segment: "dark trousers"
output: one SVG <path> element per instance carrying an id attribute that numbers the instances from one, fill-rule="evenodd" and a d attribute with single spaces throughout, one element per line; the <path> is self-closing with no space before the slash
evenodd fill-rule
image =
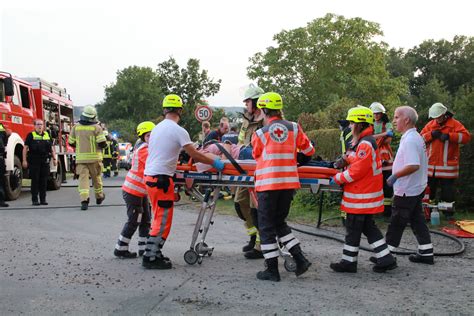
<path id="1" fill-rule="evenodd" d="M 38 199 L 38 195 L 39 193 L 39 198 L 41 202 L 46 202 L 46 196 L 47 182 L 49 177 L 50 171 L 50 167 L 49 162 L 34 162 L 29 164 L 29 173 L 31 180 L 31 187 L 32 201 L 37 203 Z"/>
<path id="2" fill-rule="evenodd" d="M 116 158 L 112 158 L 111 163 L 111 170 L 115 172 L 118 172 L 117 164 L 117 160 Z"/>
<path id="3" fill-rule="evenodd" d="M 147 197 L 140 197 L 130 194 L 126 191 L 122 191 L 122 195 L 125 202 L 126 203 L 128 220 L 124 225 L 121 233 L 121 237 L 119 237 L 118 246 L 127 246 L 128 248 L 129 241 L 127 241 L 132 238 L 138 227 L 139 232 L 139 236 L 138 240 L 139 250 L 145 250 L 146 238 L 148 237 L 151 224 L 151 214 L 149 204 Z"/>
<path id="4" fill-rule="evenodd" d="M 393 194 L 393 187 L 389 186 L 386 181 L 392 174 L 392 170 L 383 170 L 383 177 L 384 181 L 383 182 L 384 202 L 384 211 L 383 215 L 386 217 L 390 217 L 391 215 L 392 202 Z"/>
<path id="5" fill-rule="evenodd" d="M 438 187 L 440 187 L 441 194 L 440 195 L 440 200 L 446 202 L 454 202 L 455 198 L 454 189 L 454 180 L 456 179 L 448 179 L 440 178 L 428 177 L 428 185 L 430 189 L 430 200 L 434 200 L 436 199 L 437 191 Z"/>
<path id="6" fill-rule="evenodd" d="M 348 213 L 346 220 L 346 229 L 345 244 L 343 250 L 343 255 L 342 260 L 354 263 L 357 262 L 357 259 L 361 237 L 363 233 L 367 238 L 368 242 L 374 250 L 379 264 L 385 265 L 393 262 L 393 257 L 388 250 L 387 245 L 381 232 L 376 225 L 372 214 L 352 214 Z"/>
<path id="7" fill-rule="evenodd" d="M 5 176 L 6 170 L 5 161 L 2 155 L 0 158 L 0 202 L 4 202 L 6 198 L 5 189 Z"/>
<path id="8" fill-rule="evenodd" d="M 398 247 L 400 243 L 404 230 L 409 222 L 419 245 L 419 249 L 425 250 L 425 253 L 433 252 L 430 233 L 423 215 L 422 204 L 423 193 L 417 196 L 408 197 L 406 196 L 394 196 L 391 221 L 387 229 L 386 240 L 388 245 L 394 247 Z"/>

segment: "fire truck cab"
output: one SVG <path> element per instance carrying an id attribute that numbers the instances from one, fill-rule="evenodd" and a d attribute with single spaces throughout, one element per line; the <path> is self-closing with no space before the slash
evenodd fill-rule
<path id="1" fill-rule="evenodd" d="M 51 163 L 51 172 L 48 181 L 48 188 L 58 190 L 65 179 L 65 173 L 70 170 L 73 153 L 67 147 L 67 139 L 73 125 L 73 104 L 65 89 L 61 88 L 55 83 L 51 83 L 39 78 L 17 78 L 6 72 L 0 72 L 0 121 L 6 129 L 11 131 L 6 148 L 6 159 L 5 192 L 8 199 L 13 200 L 17 199 L 21 192 L 23 178 L 27 176 L 27 172 L 22 167 L 22 152 L 27 134 L 34 130 L 34 119 L 42 119 L 45 123 L 45 130 L 49 133 L 56 151 L 58 163 L 56 167 Z"/>

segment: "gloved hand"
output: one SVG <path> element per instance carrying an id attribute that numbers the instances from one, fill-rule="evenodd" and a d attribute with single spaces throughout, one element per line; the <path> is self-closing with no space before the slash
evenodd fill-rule
<path id="1" fill-rule="evenodd" d="M 437 139 L 440 138 L 440 137 L 442 134 L 440 130 L 434 130 L 436 131 L 432 131 L 431 134 L 433 139 Z"/>
<path id="2" fill-rule="evenodd" d="M 389 130 L 386 134 L 387 137 L 393 137 L 394 135 L 393 131 Z"/>
<path id="3" fill-rule="evenodd" d="M 399 178 L 394 174 L 392 174 L 386 181 L 388 186 L 392 187 L 397 180 Z"/>
<path id="4" fill-rule="evenodd" d="M 332 185 L 337 185 L 337 184 L 334 179 L 335 178 L 331 177 L 330 178 L 329 184 Z"/>
<path id="5" fill-rule="evenodd" d="M 444 134 L 444 133 L 440 135 L 439 139 L 444 142 L 444 141 L 448 141 L 449 139 L 449 134 Z"/>
<path id="6" fill-rule="evenodd" d="M 347 161 L 346 161 L 344 156 L 337 158 L 333 165 L 335 169 L 341 169 L 347 166 L 348 165 Z"/>
<path id="7" fill-rule="evenodd" d="M 212 166 L 219 171 L 219 172 L 223 170 L 225 165 L 220 159 L 219 157 L 216 157 L 213 162 Z"/>

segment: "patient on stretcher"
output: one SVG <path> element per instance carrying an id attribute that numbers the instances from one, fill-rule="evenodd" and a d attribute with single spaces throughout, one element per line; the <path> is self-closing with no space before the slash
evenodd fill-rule
<path id="1" fill-rule="evenodd" d="M 225 150 L 236 160 L 253 160 L 252 153 L 252 146 L 245 146 L 241 144 L 234 144 L 227 142 L 222 143 L 217 143 L 205 145 L 205 147 L 198 150 L 201 152 L 212 158 L 218 156 L 224 160 L 229 160 L 222 151 L 221 148 Z M 202 172 L 210 170 L 213 166 L 200 163 L 196 163 L 196 168 L 198 172 Z"/>

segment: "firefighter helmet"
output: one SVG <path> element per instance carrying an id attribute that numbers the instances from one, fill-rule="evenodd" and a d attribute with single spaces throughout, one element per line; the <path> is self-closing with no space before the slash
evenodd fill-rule
<path id="1" fill-rule="evenodd" d="M 439 117 L 447 112 L 447 107 L 445 107 L 441 102 L 440 104 L 439 102 L 432 105 L 429 110 L 429 118 L 434 118 L 434 119 Z"/>
<path id="2" fill-rule="evenodd" d="M 265 92 L 260 87 L 253 85 L 255 84 L 250 84 L 244 94 L 244 102 L 249 99 L 257 99 Z"/>
<path id="3" fill-rule="evenodd" d="M 365 122 L 366 123 L 372 124 L 374 123 L 374 119 L 372 110 L 366 107 L 358 105 L 357 107 L 354 107 L 348 110 L 348 112 L 346 120 L 356 123 L 361 123 Z"/>
<path id="4" fill-rule="evenodd" d="M 386 113 L 386 109 L 385 108 L 381 103 L 377 102 L 373 102 L 370 106 L 370 110 L 372 110 L 373 114 L 380 113 Z"/>
<path id="5" fill-rule="evenodd" d="M 104 130 L 103 132 L 105 136 L 108 136 L 109 134 L 107 130 Z"/>
<path id="6" fill-rule="evenodd" d="M 166 96 L 163 101 L 163 108 L 181 108 L 183 107 L 183 103 L 181 97 L 177 96 L 179 95 L 172 94 L 170 94 Z"/>
<path id="7" fill-rule="evenodd" d="M 273 92 L 269 92 L 260 96 L 257 102 L 257 107 L 261 109 L 265 108 L 267 109 L 276 110 L 280 110 L 283 108 L 283 104 L 281 96 L 277 93 Z"/>
<path id="8" fill-rule="evenodd" d="M 155 125 L 153 122 L 149 121 L 144 121 L 138 125 L 136 130 L 137 134 L 139 137 L 147 133 L 152 131 L 155 126 Z"/>
<path id="9" fill-rule="evenodd" d="M 97 112 L 95 108 L 94 107 L 89 105 L 85 107 L 82 113 L 82 117 L 83 116 L 87 118 L 93 119 L 97 116 Z"/>

